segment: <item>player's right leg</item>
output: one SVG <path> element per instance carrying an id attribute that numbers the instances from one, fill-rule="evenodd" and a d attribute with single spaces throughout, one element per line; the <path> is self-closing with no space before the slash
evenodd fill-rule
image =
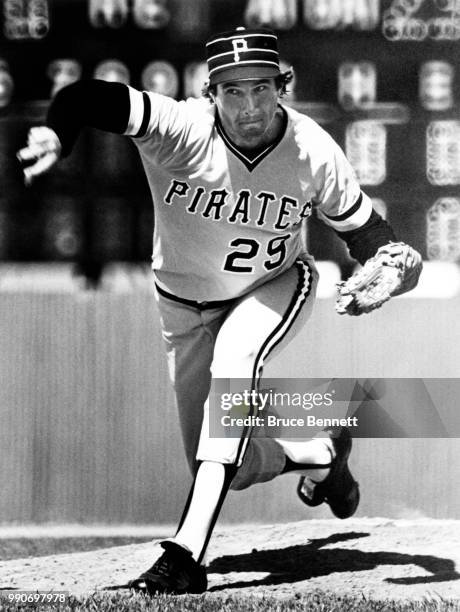
<path id="1" fill-rule="evenodd" d="M 213 307 L 199 308 L 164 296 L 157 292 L 157 302 L 159 306 L 163 337 L 166 345 L 169 373 L 173 386 L 187 461 L 194 477 L 193 483 L 184 514 L 186 513 L 194 492 L 205 490 L 205 495 L 198 496 L 213 509 L 218 503 L 221 492 L 228 477 L 222 464 L 211 462 L 197 463 L 196 458 L 197 449 L 203 418 L 203 408 L 209 393 L 211 382 L 211 367 L 216 337 L 225 318 L 232 305 L 232 301 Z M 172 541 L 161 542 L 164 551 L 151 568 L 129 583 L 132 588 L 154 594 L 160 592 L 183 593 L 202 593 L 207 587 L 206 572 L 203 565 L 203 558 L 196 558 L 185 544 Z M 192 511 L 200 515 L 202 508 L 195 505 Z M 198 516 L 196 523 L 200 522 L 203 516 Z"/>
<path id="2" fill-rule="evenodd" d="M 199 309 L 179 301 L 175 301 L 157 293 L 157 300 L 162 328 L 162 333 L 166 348 L 169 375 L 173 386 L 176 406 L 178 413 L 186 459 L 193 475 L 196 470 L 196 455 L 203 418 L 203 408 L 209 393 L 211 382 L 211 369 L 215 339 L 228 311 L 232 303 L 216 308 Z"/>

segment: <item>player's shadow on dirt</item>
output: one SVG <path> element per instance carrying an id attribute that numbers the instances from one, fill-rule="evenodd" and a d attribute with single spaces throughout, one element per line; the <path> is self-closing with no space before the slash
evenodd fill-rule
<path id="1" fill-rule="evenodd" d="M 209 572 L 223 574 L 234 572 L 269 572 L 268 576 L 260 580 L 240 581 L 212 587 L 210 591 L 218 591 L 224 589 L 275 585 L 285 583 L 293 583 L 338 572 L 359 571 L 371 570 L 381 565 L 416 565 L 431 573 L 431 576 L 422 576 L 384 579 L 389 583 L 406 585 L 415 584 L 441 582 L 459 579 L 460 575 L 456 571 L 453 560 L 427 555 L 414 555 L 388 551 L 369 552 L 348 548 L 323 549 L 323 546 L 357 538 L 369 537 L 370 533 L 350 532 L 333 534 L 326 538 L 312 540 L 307 544 L 288 547 L 283 549 L 255 550 L 249 554 L 223 556 L 213 560 L 209 567 Z"/>

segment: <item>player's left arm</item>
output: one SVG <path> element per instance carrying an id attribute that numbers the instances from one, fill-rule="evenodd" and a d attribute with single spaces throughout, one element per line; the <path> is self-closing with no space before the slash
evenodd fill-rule
<path id="1" fill-rule="evenodd" d="M 420 254 L 410 246 L 398 240 L 391 226 L 373 209 L 371 200 L 361 189 L 351 166 L 342 151 L 333 141 L 327 142 L 329 150 L 321 169 L 318 196 L 318 216 L 335 231 L 338 236 L 345 241 L 352 257 L 365 267 L 365 272 L 360 274 L 360 280 L 364 279 L 368 269 L 372 278 L 372 290 L 377 287 L 375 294 L 379 295 L 379 289 L 385 284 L 385 296 L 375 300 L 376 307 L 391 297 L 412 290 L 417 284 L 422 268 L 422 262 Z M 345 292 L 354 287 L 354 282 L 349 278 L 349 284 L 342 288 Z M 383 271 L 383 276 L 377 273 Z M 378 277 L 386 280 L 379 281 Z"/>
<path id="2" fill-rule="evenodd" d="M 417 285 L 422 269 L 422 260 L 420 254 L 410 246 L 402 242 L 397 242 L 393 231 L 389 224 L 377 213 L 373 209 L 368 221 L 358 228 L 350 231 L 337 233 L 347 244 L 351 255 L 361 263 L 363 267 L 352 275 L 348 280 L 339 283 L 336 304 L 336 309 L 339 314 L 358 315 L 369 312 L 381 306 L 392 297 L 411 291 Z"/>
<path id="3" fill-rule="evenodd" d="M 363 266 L 373 258 L 390 257 L 385 265 L 396 265 L 400 271 L 400 276 L 398 284 L 392 291 L 392 296 L 400 295 L 413 289 L 417 285 L 422 268 L 422 260 L 420 254 L 409 245 L 397 239 L 391 226 L 371 207 L 369 218 L 358 227 L 344 231 L 334 228 L 335 233 L 346 243 L 351 256 Z M 357 202 L 358 204 L 363 197 L 367 197 L 361 192 Z"/>
<path id="4" fill-rule="evenodd" d="M 391 242 L 398 242 L 392 227 L 372 208 L 368 220 L 362 225 L 356 228 L 345 231 L 334 229 L 335 233 L 345 242 L 352 258 L 356 260 L 362 265 L 369 259 L 375 255 L 379 248 Z"/>

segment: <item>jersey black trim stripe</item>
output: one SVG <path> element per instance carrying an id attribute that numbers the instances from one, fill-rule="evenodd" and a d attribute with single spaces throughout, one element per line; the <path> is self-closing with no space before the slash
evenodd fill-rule
<path id="1" fill-rule="evenodd" d="M 277 147 L 284 137 L 287 129 L 288 121 L 287 113 L 283 107 L 279 106 L 283 114 L 283 126 L 275 141 L 273 142 L 260 152 L 255 153 L 254 157 L 248 156 L 248 153 L 243 153 L 230 139 L 225 132 L 218 114 L 216 111 L 216 128 L 223 141 L 226 146 L 245 166 L 251 172 L 256 168 L 259 163 Z"/>
<path id="2" fill-rule="evenodd" d="M 139 130 L 136 135 L 132 136 L 135 138 L 139 138 L 145 136 L 148 127 L 150 122 L 151 116 L 151 103 L 150 98 L 146 92 L 142 92 L 143 96 L 144 106 L 144 113 L 140 129 Z"/>
<path id="3" fill-rule="evenodd" d="M 363 197 L 362 191 L 354 204 L 348 210 L 341 214 L 337 216 L 331 216 L 324 213 L 326 217 L 332 221 L 336 222 L 343 221 L 350 217 L 358 211 L 362 203 Z"/>

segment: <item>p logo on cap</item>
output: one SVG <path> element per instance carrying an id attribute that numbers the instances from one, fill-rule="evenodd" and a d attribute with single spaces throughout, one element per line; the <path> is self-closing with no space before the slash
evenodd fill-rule
<path id="1" fill-rule="evenodd" d="M 226 81 L 275 77 L 280 74 L 279 59 L 276 34 L 270 29 L 252 29 L 238 28 L 235 30 L 215 35 L 206 44 L 210 84 L 214 85 Z"/>
<path id="2" fill-rule="evenodd" d="M 247 42 L 244 38 L 233 39 L 232 42 L 234 53 L 234 59 L 235 63 L 240 61 L 240 57 L 239 52 L 242 51 L 249 51 L 248 47 Z"/>

